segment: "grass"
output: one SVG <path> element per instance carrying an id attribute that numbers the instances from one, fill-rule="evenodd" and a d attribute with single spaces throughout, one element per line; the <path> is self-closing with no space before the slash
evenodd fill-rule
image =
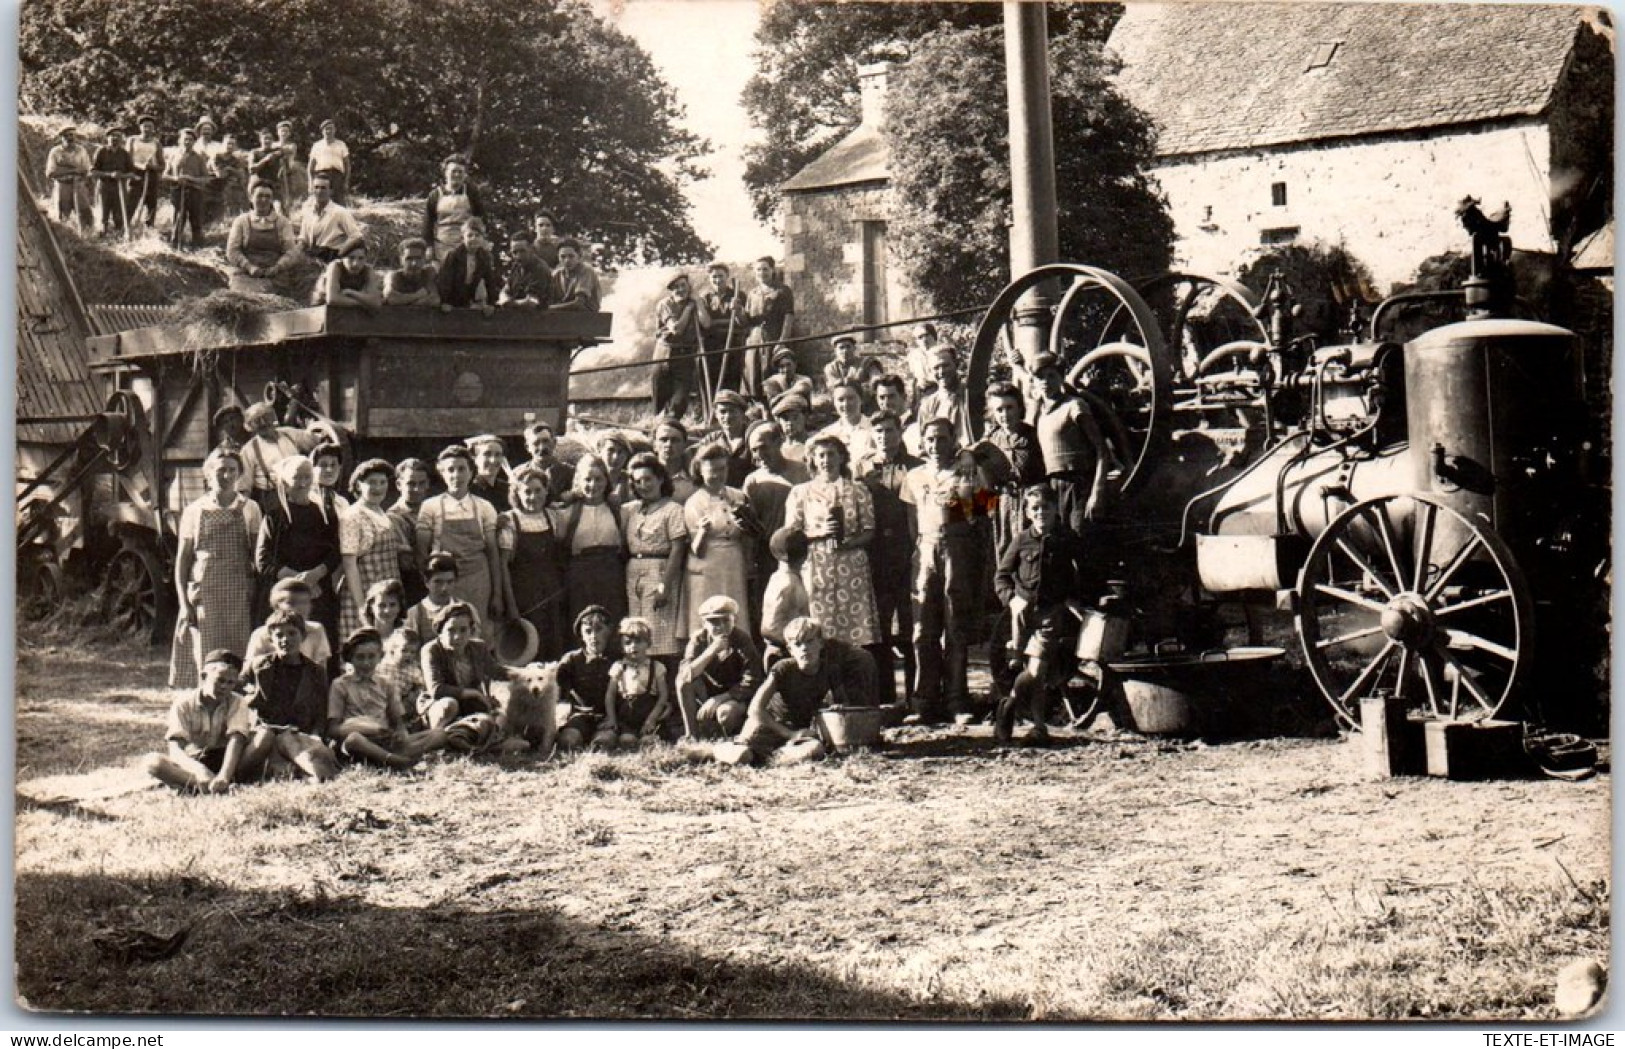
<path id="1" fill-rule="evenodd" d="M 1268 740 L 1208 747 L 1108 733 L 1041 751 L 992 751 L 982 729 L 903 733 L 889 750 L 793 769 L 739 769 L 694 763 L 676 748 L 552 760 L 435 760 L 408 776 L 354 769 L 330 784 L 270 783 L 217 798 L 184 797 L 159 789 L 76 801 L 48 796 L 79 781 L 47 778 L 129 764 L 158 744 L 166 696 L 153 654 L 134 648 L 91 649 L 24 633 L 19 670 L 19 806 L 17 826 L 17 986 L 30 1007 L 53 1010 L 397 1016 L 1042 1020 L 1377 1019 L 1553 1019 L 1552 977 L 1572 957 L 1604 958 L 1608 941 L 1608 782 L 1365 780 L 1356 746 L 1325 740 Z M 122 933 L 168 934 L 190 931 L 175 958 L 135 962 L 106 947 Z"/>

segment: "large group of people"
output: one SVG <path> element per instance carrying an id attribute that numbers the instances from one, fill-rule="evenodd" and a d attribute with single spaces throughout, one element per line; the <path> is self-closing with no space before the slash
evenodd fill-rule
<path id="1" fill-rule="evenodd" d="M 809 431 L 807 396 L 787 389 L 765 411 L 738 390 L 723 389 L 702 435 L 671 415 L 640 437 L 616 430 L 571 435 L 590 444 L 567 465 L 551 425 L 536 421 L 521 434 L 527 458 L 511 466 L 507 438 L 485 433 L 443 448 L 433 461 L 368 459 L 348 469 L 331 423 L 283 426 L 270 402 L 244 412 L 242 444 L 224 441 L 203 464 L 207 491 L 180 515 L 175 581 L 180 609 L 171 668 L 172 685 L 185 690 L 170 719 L 170 752 L 152 759 L 153 774 L 178 785 L 215 790 L 279 766 L 320 778 L 336 774 L 344 758 L 406 767 L 433 750 L 613 748 L 705 739 L 718 761 L 798 761 L 821 755 L 817 711 L 833 704 L 884 707 L 917 723 L 938 724 L 979 715 L 968 686 L 968 652 L 997 606 L 1008 608 L 1012 629 L 991 648 L 1009 653 L 1014 682 L 994 695 L 994 736 L 1008 742 L 1021 715 L 1043 739 L 1046 708 L 1091 595 L 1101 589 L 1083 545 L 1120 453 L 1102 435 L 1090 400 L 1070 387 L 1050 356 L 987 390 L 988 435 L 967 444 L 956 353 L 921 330 L 917 349 L 931 355 L 928 385 L 893 374 L 844 345 L 824 375 L 836 417 Z M 526 662 L 556 671 L 557 707 L 538 730 L 513 728 L 496 687 Z"/>

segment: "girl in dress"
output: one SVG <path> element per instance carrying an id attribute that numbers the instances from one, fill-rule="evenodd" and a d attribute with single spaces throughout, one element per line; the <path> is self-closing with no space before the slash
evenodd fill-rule
<path id="1" fill-rule="evenodd" d="M 431 552 L 450 552 L 457 564 L 457 577 L 452 596 L 469 604 L 487 625 L 503 617 L 499 552 L 497 544 L 497 512 L 489 502 L 470 492 L 475 460 L 464 445 L 451 445 L 438 454 L 436 464 L 447 491 L 425 500 L 420 508 L 416 528 L 416 544 L 420 562 L 426 565 Z"/>
<path id="2" fill-rule="evenodd" d="M 670 498 L 671 486 L 664 467 L 652 453 L 641 453 L 630 461 L 628 471 L 636 499 L 620 508 L 630 560 L 625 571 L 628 614 L 647 620 L 651 630 L 649 655 L 667 664 L 673 677 L 686 632 L 686 622 L 682 617 L 682 577 L 690 540 L 682 507 Z"/>
<path id="3" fill-rule="evenodd" d="M 386 460 L 374 458 L 359 464 L 351 474 L 350 488 L 357 501 L 340 513 L 339 540 L 344 571 L 340 615 L 340 635 L 346 638 L 363 625 L 362 612 L 369 589 L 381 582 L 399 579 L 399 558 L 401 539 L 395 524 L 384 508 L 393 469 Z"/>
<path id="4" fill-rule="evenodd" d="M 505 600 L 510 611 L 532 623 L 538 634 L 537 659 L 548 663 L 561 658 L 565 647 L 564 629 L 566 596 L 559 518 L 563 511 L 548 509 L 547 471 L 528 462 L 513 471 L 510 488 L 517 505 L 499 517 L 498 543 L 503 555 Z"/>
<path id="5" fill-rule="evenodd" d="M 610 476 L 605 462 L 594 454 L 585 454 L 577 461 L 573 487 L 573 498 L 564 530 L 568 538 L 568 587 L 569 613 L 573 621 L 588 607 L 601 604 L 614 627 L 627 614 L 624 542 L 620 515 L 616 507 L 609 502 Z"/>
<path id="6" fill-rule="evenodd" d="M 179 609 L 168 684 L 174 688 L 192 688 L 199 682 L 197 668 L 204 653 L 224 648 L 242 657 L 251 631 L 256 581 L 254 546 L 263 519 L 259 506 L 236 489 L 242 469 L 240 454 L 228 447 L 212 451 L 202 466 L 207 493 L 186 507 L 179 522 L 175 580 Z"/>
<path id="7" fill-rule="evenodd" d="M 329 638 L 337 635 L 338 601 L 333 589 L 341 566 L 337 513 L 315 496 L 315 468 L 310 458 L 299 454 L 282 459 L 277 465 L 277 499 L 263 517 L 255 550 L 255 565 L 262 591 L 269 597 L 270 590 L 279 580 L 297 577 L 312 587 L 312 617 L 323 625 Z"/>
<path id="8" fill-rule="evenodd" d="M 786 506 L 786 527 L 806 532 L 809 548 L 803 573 L 812 617 L 825 623 L 826 635 L 859 647 L 874 644 L 878 636 L 872 582 L 866 551 L 875 527 L 872 497 L 866 487 L 849 479 L 845 445 L 836 437 L 819 434 L 808 447 L 814 479 L 792 488 Z"/>
<path id="9" fill-rule="evenodd" d="M 740 622 L 751 624 L 747 570 L 746 498 L 741 490 L 726 485 L 730 456 L 725 446 L 715 442 L 704 445 L 697 453 L 691 470 L 700 486 L 684 505 L 684 521 L 690 536 L 690 548 L 686 564 L 684 601 L 687 612 L 687 637 L 697 636 L 705 626 L 699 610 L 708 597 L 727 596 L 736 602 Z"/>

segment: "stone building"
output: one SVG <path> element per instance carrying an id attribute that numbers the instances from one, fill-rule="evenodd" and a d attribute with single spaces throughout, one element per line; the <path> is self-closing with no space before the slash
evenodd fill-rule
<path id="1" fill-rule="evenodd" d="M 805 334 L 904 319 L 922 312 L 899 271 L 887 258 L 889 156 L 881 128 L 886 85 L 886 65 L 867 66 L 861 73 L 861 123 L 782 185 L 786 278 L 793 291 L 797 308 L 796 333 Z M 823 358 L 811 350 L 802 354 L 805 365 Z M 873 341 L 903 336 L 901 331 L 876 335 Z"/>
<path id="2" fill-rule="evenodd" d="M 1123 63 L 1118 85 L 1158 125 L 1160 162 L 1156 173 L 1176 222 L 1178 266 L 1199 272 L 1230 273 L 1272 245 L 1317 241 L 1342 245 L 1370 268 L 1381 291 L 1410 278 L 1422 259 L 1465 244 L 1453 208 L 1463 196 L 1480 197 L 1488 210 L 1510 201 L 1514 247 L 1564 257 L 1612 217 L 1613 33 L 1607 12 L 1580 7 L 1442 4 L 1158 3 L 1128 5 L 1109 42 Z"/>

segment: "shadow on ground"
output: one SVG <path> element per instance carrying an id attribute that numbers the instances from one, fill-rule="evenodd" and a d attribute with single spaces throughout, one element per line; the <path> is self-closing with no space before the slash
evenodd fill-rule
<path id="1" fill-rule="evenodd" d="M 659 1019 L 1016 1020 L 1027 1017 L 1026 1003 L 998 999 L 973 1003 L 909 998 L 798 964 L 778 965 L 727 957 L 729 944 L 719 942 L 715 954 L 695 952 L 639 933 L 582 925 L 553 912 L 481 909 L 476 891 L 466 904 L 394 909 L 324 895 L 236 890 L 193 877 L 122 878 L 19 873 L 16 883 L 17 984 L 20 1004 L 34 1010 L 177 1014 Z M 130 961 L 130 944 L 184 930 L 190 931 L 178 954 L 155 962 Z"/>

